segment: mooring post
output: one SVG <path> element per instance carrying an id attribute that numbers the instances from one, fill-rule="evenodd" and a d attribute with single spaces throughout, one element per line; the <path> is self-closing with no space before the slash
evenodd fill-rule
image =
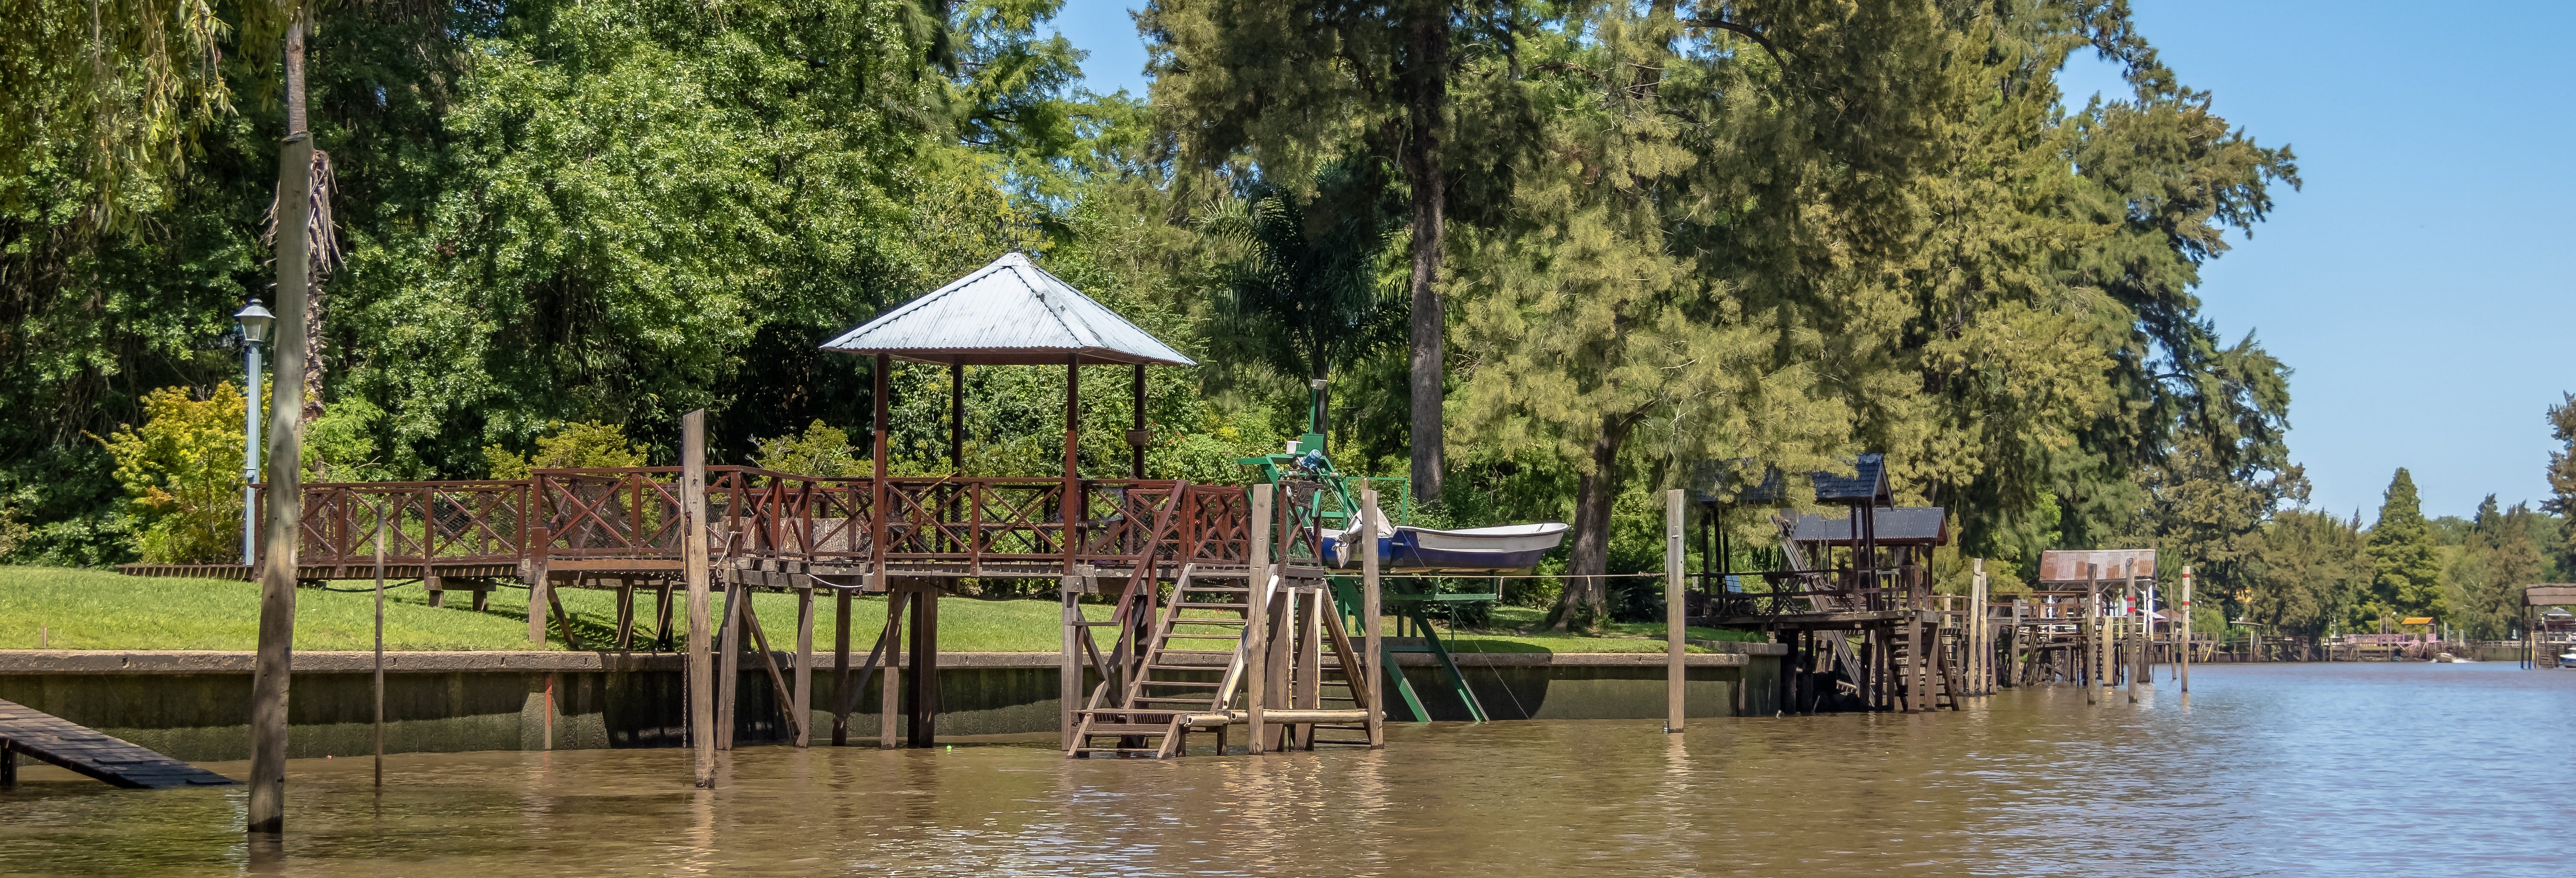
<path id="1" fill-rule="evenodd" d="M 901 745 L 898 736 L 901 707 L 901 673 L 904 644 L 902 639 L 905 602 L 911 595 L 889 580 L 880 578 L 888 599 L 887 616 L 882 635 L 884 639 L 884 663 L 879 666 L 881 702 L 879 716 L 880 749 L 896 749 Z"/>
<path id="2" fill-rule="evenodd" d="M 1369 671 L 1368 703 L 1362 706 L 1368 710 L 1367 730 L 1371 748 L 1384 748 L 1384 689 L 1392 683 L 1390 673 L 1401 674 L 1402 668 L 1386 668 L 1382 637 L 1382 600 L 1378 534 L 1383 521 L 1383 513 L 1378 504 L 1378 493 L 1364 488 L 1362 494 L 1363 591 L 1362 598 L 1364 655 Z"/>
<path id="3" fill-rule="evenodd" d="M 1667 490 L 1666 517 L 1665 597 L 1667 621 L 1667 719 L 1664 730 L 1668 733 L 1681 733 L 1685 726 L 1685 654 L 1687 637 L 1683 579 L 1684 571 L 1684 541 L 1686 508 L 1682 489 Z"/>
<path id="4" fill-rule="evenodd" d="M 717 750 L 728 751 L 733 750 L 734 730 L 738 705 L 741 664 L 747 638 L 745 628 L 749 623 L 741 609 L 749 599 L 748 590 L 740 582 L 725 583 L 724 593 L 727 604 L 720 633 L 715 686 L 716 700 L 716 720 L 714 732 Z"/>
<path id="5" fill-rule="evenodd" d="M 847 746 L 848 719 L 855 701 L 849 673 L 849 658 L 851 642 L 850 629 L 852 622 L 852 595 L 849 589 L 836 587 L 834 591 L 835 599 L 835 692 L 831 744 L 835 747 Z"/>
<path id="6" fill-rule="evenodd" d="M 2193 571 L 2191 566 L 2185 565 L 2181 571 L 2180 611 L 2182 616 L 2180 653 L 2178 657 L 2178 690 L 2187 698 L 2189 690 L 2189 674 L 2192 655 Z"/>
<path id="7" fill-rule="evenodd" d="M 1243 643 L 1246 661 L 1245 675 L 1248 730 L 1247 741 L 1249 753 L 1264 753 L 1268 666 L 1267 610 L 1270 602 L 1269 574 L 1272 532 L 1273 484 L 1254 484 L 1251 489 L 1249 517 L 1251 543 L 1248 553 L 1247 623 Z"/>
<path id="8" fill-rule="evenodd" d="M 2128 703 L 2137 704 L 2141 679 L 2148 667 L 2145 653 L 2150 643 L 2148 632 L 2152 630 L 2152 621 L 2146 614 L 2146 608 L 2138 602 L 2139 594 L 2136 581 L 2135 560 L 2130 560 L 2124 566 L 2124 608 L 2134 619 L 2129 639 L 2132 645 L 2130 672 L 2127 681 Z"/>
<path id="9" fill-rule="evenodd" d="M 374 590 L 373 594 L 374 644 L 373 692 L 374 698 L 374 786 L 381 788 L 384 750 L 384 609 L 385 587 L 385 508 L 376 509 L 377 517 L 374 547 Z M 423 567 L 427 566 L 428 558 L 423 557 Z"/>
<path id="10" fill-rule="evenodd" d="M 1074 747 L 1079 724 L 1075 711 L 1084 708 L 1083 678 L 1080 645 L 1082 615 L 1079 602 L 1082 579 L 1068 572 L 1059 581 L 1061 634 L 1060 639 L 1061 654 L 1059 660 L 1060 748 L 1070 752 Z"/>
<path id="11" fill-rule="evenodd" d="M 2087 593 L 2079 610 L 2082 620 L 2079 636 L 2081 641 L 2073 651 L 2079 660 L 2069 670 L 2076 679 L 2072 680 L 2084 688 L 2088 705 L 2098 704 L 2098 666 L 2097 629 L 2105 622 L 2100 617 L 2098 596 Z"/>
<path id="12" fill-rule="evenodd" d="M 251 683 L 251 765 L 246 817 L 246 831 L 256 835 L 283 834 L 285 766 L 288 744 L 288 702 L 298 567 L 298 538 L 302 528 L 301 447 L 307 351 L 306 314 L 310 267 L 309 236 L 293 233 L 276 235 L 275 282 L 278 298 L 273 395 L 269 397 L 266 488 L 257 651 Z M 308 223 L 312 200 L 300 195 L 310 189 L 314 141 L 301 116 L 292 113 L 280 154 L 279 192 L 300 194 L 277 199 L 277 228 L 304 229 Z M 305 24 L 300 17 L 288 27 L 288 81 L 300 88 Z"/>
<path id="13" fill-rule="evenodd" d="M 810 747 L 810 737 L 813 678 L 813 656 L 814 598 L 813 587 L 809 581 L 797 591 L 797 631 L 794 676 L 794 702 L 791 709 L 797 720 L 794 746 L 801 749 Z"/>
<path id="14" fill-rule="evenodd" d="M 926 580 L 916 580 L 911 596 L 911 665 L 906 670 L 911 698 L 905 725 L 908 746 L 924 748 L 935 746 L 935 725 L 939 708 L 937 666 L 937 627 L 940 590 Z"/>
<path id="15" fill-rule="evenodd" d="M 688 724 L 692 748 L 694 785 L 705 789 L 714 787 L 715 716 L 713 694 L 714 671 L 710 646 L 712 619 L 706 501 L 704 437 L 704 409 L 688 412 L 682 419 L 681 535 L 683 575 L 686 589 L 688 662 L 687 666 Z"/>
<path id="16" fill-rule="evenodd" d="M 1982 696 L 1989 693 L 1987 670 L 1991 659 L 1990 625 L 1986 597 L 1987 583 L 1981 557 L 1972 560 L 1972 575 L 1967 616 L 1965 669 L 1968 680 L 1966 684 L 1969 694 Z"/>

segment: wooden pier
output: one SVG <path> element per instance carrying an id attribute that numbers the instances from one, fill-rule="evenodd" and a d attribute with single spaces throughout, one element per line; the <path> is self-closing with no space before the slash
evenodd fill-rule
<path id="1" fill-rule="evenodd" d="M 5 700 L 0 700 L 0 788 L 15 784 L 19 753 L 121 787 L 142 789 L 234 785 L 236 781 L 108 735 Z"/>

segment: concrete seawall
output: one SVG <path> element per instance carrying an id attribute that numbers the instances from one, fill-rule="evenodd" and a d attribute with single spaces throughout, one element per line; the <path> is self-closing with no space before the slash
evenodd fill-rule
<path id="1" fill-rule="evenodd" d="M 387 653 L 386 742 L 388 753 L 680 746 L 684 739 L 685 676 L 679 655 L 493 651 Z M 248 757 L 249 652 L 0 650 L 0 696 L 187 761 L 235 760 Z M 1590 654 L 1496 653 L 1458 655 L 1469 685 L 1493 719 L 1657 719 L 1664 716 L 1664 655 L 1651 653 Z M 940 656 L 941 735 L 1047 732 L 1058 728 L 1057 655 L 1042 653 L 950 653 Z M 291 758 L 362 755 L 373 752 L 372 652 L 298 652 L 289 703 Z M 1778 644 L 1728 644 L 1729 653 L 1689 655 L 1685 698 L 1690 716 L 1767 715 L 1777 710 Z M 753 661 L 740 682 L 736 739 L 746 743 L 781 740 L 786 729 L 766 675 Z M 1467 714 L 1427 655 L 1403 655 L 1398 662 L 1435 720 L 1462 720 Z M 833 686 L 828 662 L 815 672 L 816 744 L 828 739 Z M 863 691 L 851 723 L 853 743 L 874 742 L 879 695 Z M 1390 708 L 1403 717 L 1401 702 L 1390 696 Z"/>

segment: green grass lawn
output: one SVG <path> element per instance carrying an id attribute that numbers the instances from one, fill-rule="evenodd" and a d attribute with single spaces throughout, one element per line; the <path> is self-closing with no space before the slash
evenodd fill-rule
<path id="1" fill-rule="evenodd" d="M 219 580 L 131 577 L 103 571 L 0 566 L 0 650 L 37 648 L 40 626 L 50 647 L 61 649 L 147 649 L 246 650 L 256 648 L 257 585 Z M 465 592 L 450 592 L 446 608 L 428 608 L 424 591 L 416 583 L 387 591 L 386 645 L 389 650 L 525 650 L 526 591 L 506 588 L 493 592 L 485 611 L 472 611 Z M 1054 600 L 985 600 L 955 597 L 941 601 L 940 649 L 950 652 L 1054 652 L 1058 647 L 1060 609 Z M 1612 624 L 1604 637 L 1538 632 L 1544 614 L 1534 609 L 1494 607 L 1492 629 L 1441 633 L 1462 652 L 1655 652 L 1664 649 L 1661 623 Z M 296 648 L 307 650 L 364 650 L 372 647 L 372 582 L 344 581 L 297 591 Z M 615 612 L 613 590 L 565 589 L 561 595 L 585 647 L 595 649 L 612 641 Z M 755 612 L 773 650 L 794 647 L 796 601 L 793 595 L 762 593 L 753 597 Z M 885 598 L 861 598 L 853 603 L 853 648 L 864 651 L 884 626 Z M 817 650 L 828 650 L 833 639 L 833 602 L 826 596 L 815 601 Z M 1689 637 L 1708 640 L 1748 639 L 1747 633 L 1691 628 Z M 648 633 L 654 611 L 648 594 L 639 607 L 639 642 Z M 566 649 L 558 628 L 549 622 L 545 649 Z M 1086 603 L 1086 618 L 1106 619 L 1107 606 Z M 685 597 L 674 595 L 675 613 L 685 619 Z"/>

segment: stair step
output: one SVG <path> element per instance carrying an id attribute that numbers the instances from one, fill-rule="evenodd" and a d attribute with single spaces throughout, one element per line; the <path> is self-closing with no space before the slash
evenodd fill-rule
<path id="1" fill-rule="evenodd" d="M 1166 735 L 1171 731 L 1169 725 L 1153 724 L 1119 724 L 1093 723 L 1084 734 L 1094 736 Z"/>
<path id="2" fill-rule="evenodd" d="M 1188 698 L 1141 696 L 1130 700 L 1134 703 L 1170 703 L 1200 705 L 1209 705 L 1213 700 L 1209 698 Z M 1164 710 L 1143 708 L 1127 712 L 1138 713 L 1185 713 L 1208 712 L 1211 708 L 1184 711 Z M 1109 712 L 1105 708 L 1103 712 Z"/>
<path id="3" fill-rule="evenodd" d="M 1168 632 L 1160 635 L 1166 639 L 1240 639 L 1240 634 L 1211 634 Z M 1178 624 L 1243 625 L 1248 624 L 1248 620 L 1240 619 L 1184 619 Z"/>
<path id="4" fill-rule="evenodd" d="M 1140 679 L 1139 683 L 1144 686 L 1203 688 L 1214 689 L 1222 684 L 1216 682 L 1178 681 L 1147 679 Z"/>
<path id="5" fill-rule="evenodd" d="M 1148 754 L 1159 755 L 1161 751 L 1157 748 L 1140 748 L 1136 749 L 1122 748 L 1081 748 L 1074 751 L 1078 754 L 1086 756 L 1093 754 Z"/>
<path id="6" fill-rule="evenodd" d="M 1245 587 L 1219 586 L 1201 586 L 1193 585 L 1179 590 L 1188 593 L 1226 593 L 1247 594 L 1251 592 L 1251 588 Z"/>
<path id="7" fill-rule="evenodd" d="M 1236 650 L 1186 650 L 1164 649 L 1159 651 L 1158 655 L 1196 655 L 1219 656 L 1230 656 L 1235 654 Z"/>
<path id="8" fill-rule="evenodd" d="M 1216 609 L 1234 611 L 1248 611 L 1253 608 L 1250 604 L 1242 603 L 1229 603 L 1184 601 L 1170 604 L 1170 606 L 1182 609 Z M 1184 617 L 1176 621 L 1186 622 L 1195 617 Z"/>

